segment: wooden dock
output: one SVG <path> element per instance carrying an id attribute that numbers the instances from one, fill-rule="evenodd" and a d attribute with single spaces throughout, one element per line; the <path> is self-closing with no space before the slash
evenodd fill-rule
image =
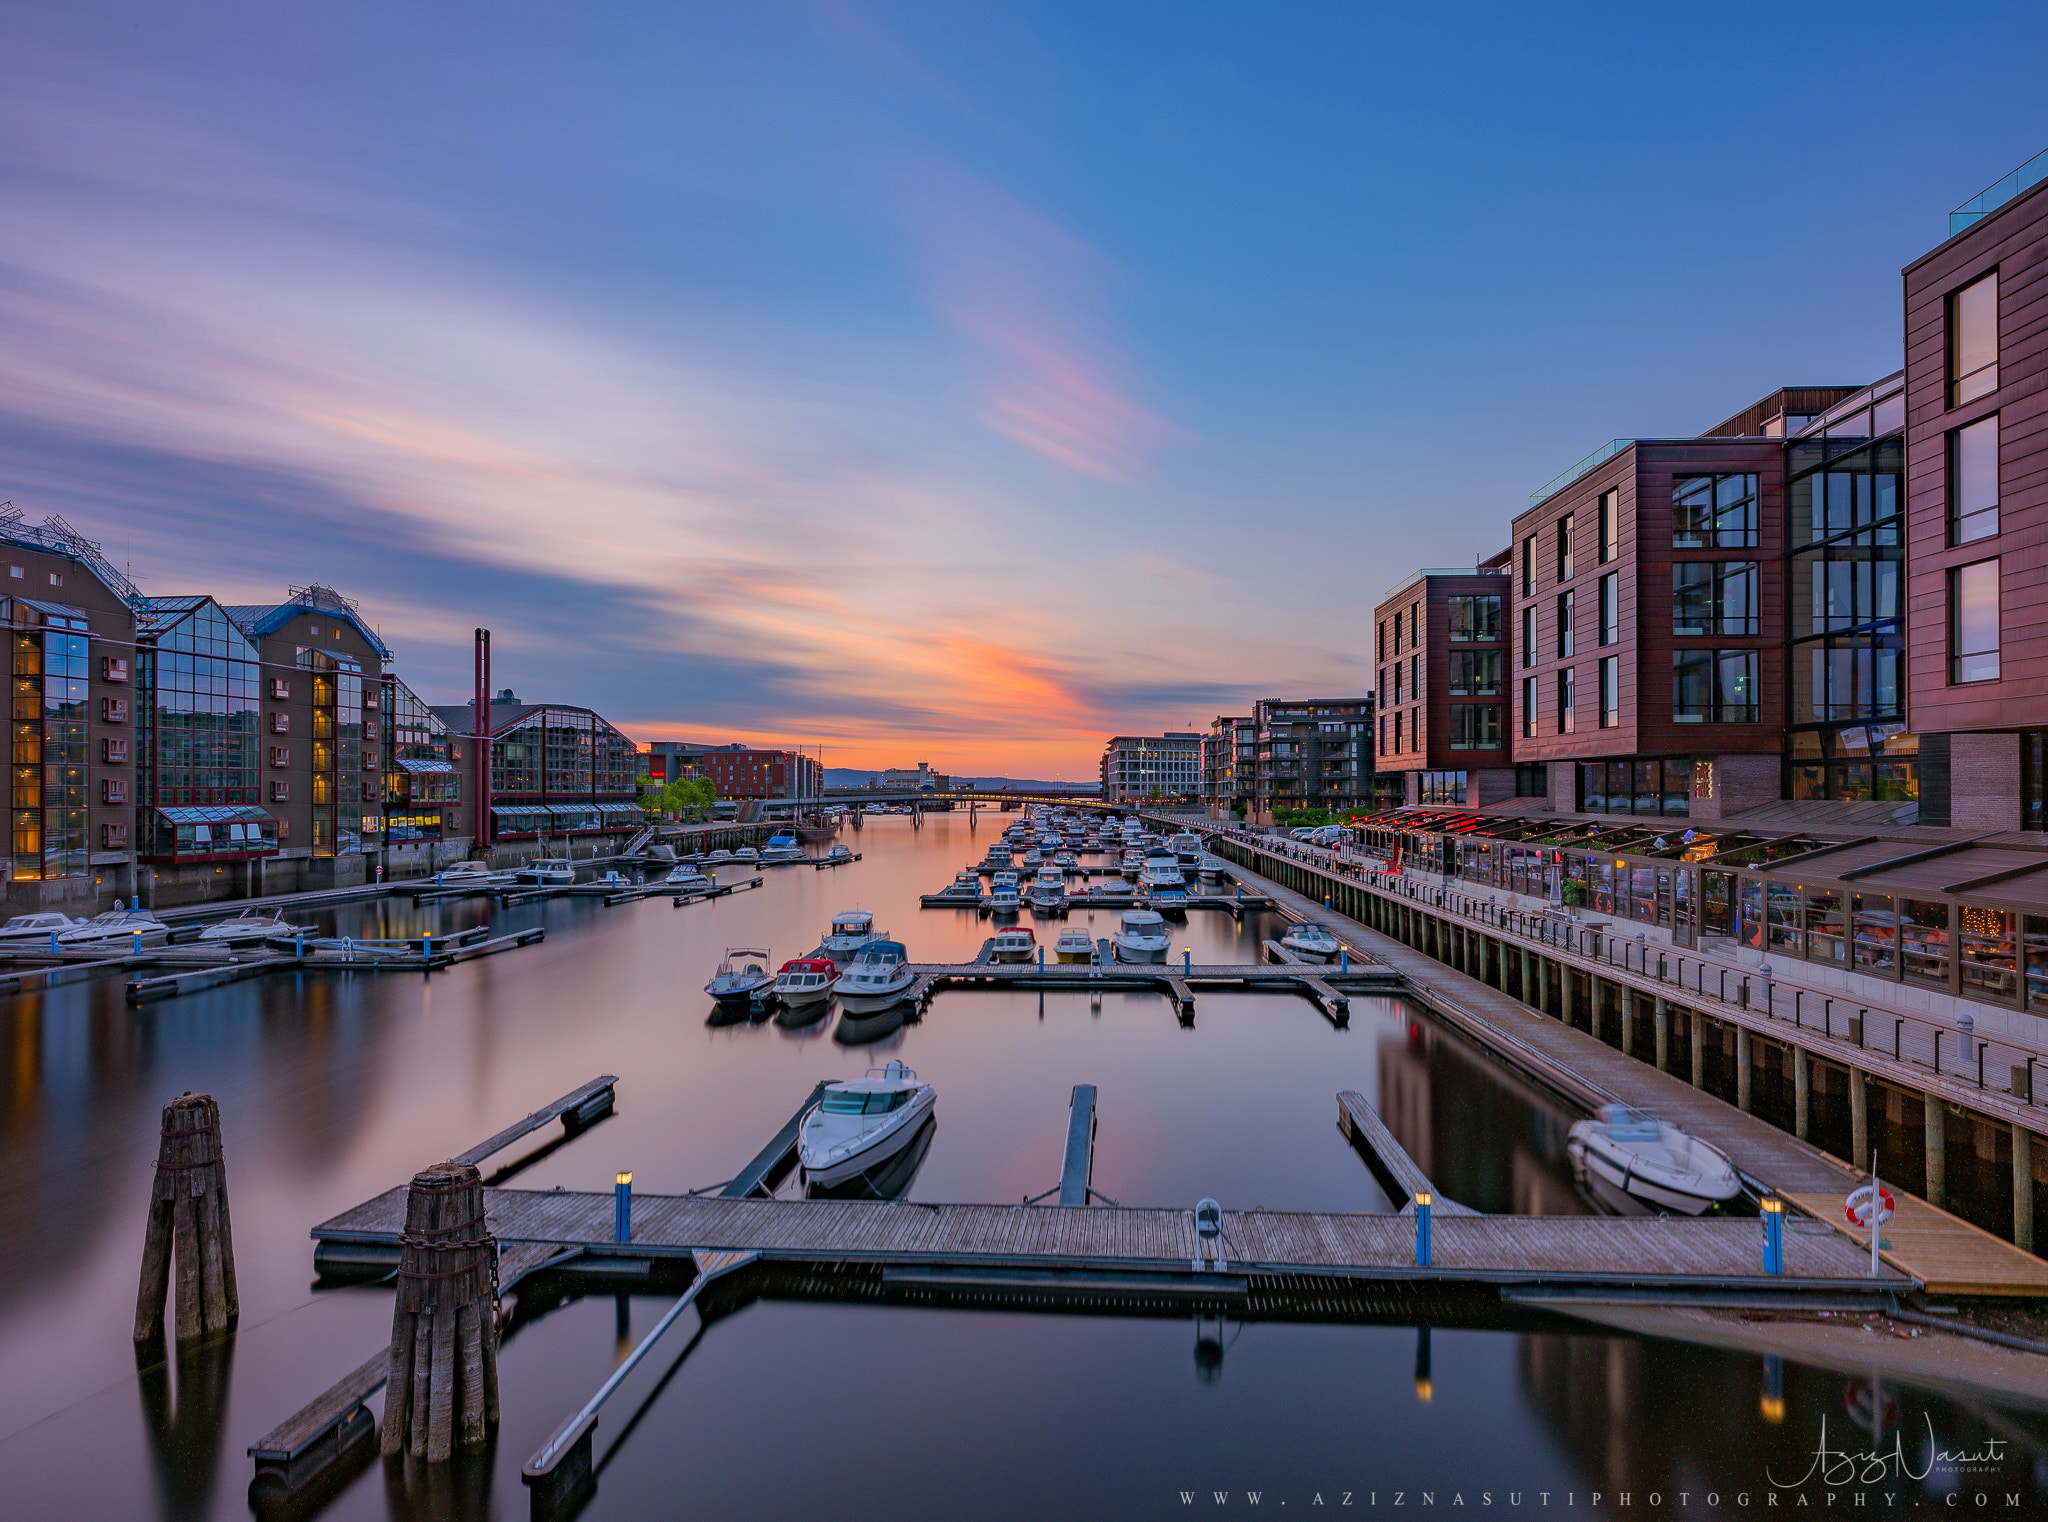
<path id="1" fill-rule="evenodd" d="M 109 959 L 120 965 L 157 968 L 195 960 L 200 964 L 188 970 L 135 978 L 126 987 L 127 1004 L 135 1006 L 279 972 L 351 972 L 434 971 L 544 940 L 545 927 L 536 926 L 497 937 L 452 936 L 441 942 L 445 949 L 418 951 L 391 943 L 364 942 L 351 947 L 323 938 L 317 948 L 300 957 L 287 950 L 180 958 L 176 954 Z"/>
<path id="2" fill-rule="evenodd" d="M 1433 1220 L 1449 1216 L 1470 1216 L 1479 1213 L 1442 1195 L 1360 1092 L 1348 1090 L 1338 1093 L 1338 1129 L 1353 1146 L 1366 1154 L 1374 1172 L 1393 1200 L 1400 1202 L 1400 1214 L 1413 1214 L 1419 1195 L 1432 1196 Z"/>
<path id="3" fill-rule="evenodd" d="M 1174 907 L 1188 909 L 1220 910 L 1234 914 L 1276 907 L 1271 899 L 1261 895 L 1200 894 L 1189 896 Z M 1067 896 L 1062 913 L 1077 909 L 1124 909 L 1149 907 L 1149 901 L 1139 899 L 1134 892 L 1095 891 Z M 989 895 L 974 896 L 942 890 L 920 897 L 920 907 L 970 909 L 991 912 L 994 903 Z M 1031 910 L 1027 902 L 1021 912 L 1045 912 Z"/>
<path id="4" fill-rule="evenodd" d="M 487 1189 L 489 1229 L 500 1242 L 579 1250 L 594 1268 L 605 1258 L 681 1258 L 701 1248 L 759 1253 L 764 1260 L 827 1267 L 844 1264 L 973 1271 L 1076 1270 L 1096 1275 L 1191 1275 L 1197 1240 L 1191 1211 L 1176 1209 L 1018 1206 L 841 1200 L 778 1200 L 635 1194 L 633 1240 L 615 1244 L 611 1193 Z M 1589 1217 L 1448 1216 L 1434 1221 L 1432 1267 L 1415 1266 L 1415 1222 L 1395 1215 L 1254 1211 L 1225 1211 L 1223 1249 L 1231 1273 L 1241 1276 L 1311 1274 L 1356 1280 L 1514 1285 L 1628 1285 L 1644 1289 L 1894 1292 L 1910 1285 L 1896 1270 L 1874 1282 L 1853 1243 L 1835 1234 L 1787 1233 L 1784 1276 L 1764 1275 L 1756 1221 Z M 407 1192 L 400 1186 L 313 1228 L 318 1261 L 329 1265 L 395 1263 Z"/>
<path id="5" fill-rule="evenodd" d="M 1338 1026 L 1349 1022 L 1349 992 L 1394 993 L 1401 987 L 1399 976 L 1384 964 L 1359 956 L 1346 974 L 1327 966 L 1250 964 L 1128 963 L 1062 964 L 1000 963 L 984 960 L 966 964 L 910 964 L 917 977 L 904 999 L 922 1006 L 940 991 L 1007 988 L 1083 991 L 1114 989 L 1146 989 L 1164 992 L 1173 998 L 1184 1019 L 1193 1019 L 1195 988 L 1295 992 L 1309 998 Z"/>

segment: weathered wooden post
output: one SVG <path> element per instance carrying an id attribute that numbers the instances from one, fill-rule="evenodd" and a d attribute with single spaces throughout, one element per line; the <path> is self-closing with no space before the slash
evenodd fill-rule
<path id="1" fill-rule="evenodd" d="M 166 1293 L 174 1294 L 174 1335 L 180 1343 L 231 1329 L 239 1312 L 217 1102 L 209 1095 L 187 1093 L 164 1107 L 133 1332 L 136 1343 L 155 1341 L 163 1335 Z"/>
<path id="2" fill-rule="evenodd" d="M 469 1164 L 443 1163 L 416 1174 L 409 1188 L 397 1281 L 382 1449 L 387 1457 L 403 1452 L 437 1463 L 448 1460 L 456 1447 L 482 1448 L 499 1416 L 496 1353 L 495 1247 L 487 1230 L 480 1170 Z"/>

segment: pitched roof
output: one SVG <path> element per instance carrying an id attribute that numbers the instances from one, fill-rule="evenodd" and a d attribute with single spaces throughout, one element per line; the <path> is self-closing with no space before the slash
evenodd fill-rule
<path id="1" fill-rule="evenodd" d="M 274 604 L 254 605 L 222 605 L 227 615 L 254 640 L 275 632 L 299 616 L 317 613 L 348 623 L 357 631 L 382 661 L 391 661 L 394 655 L 372 628 L 350 607 L 333 605 L 324 600 L 297 599 Z"/>

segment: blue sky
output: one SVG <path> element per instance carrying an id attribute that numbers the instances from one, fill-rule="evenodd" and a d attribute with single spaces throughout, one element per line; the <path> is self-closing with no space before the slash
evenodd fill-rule
<path id="1" fill-rule="evenodd" d="M 1613 435 L 1693 435 L 1781 384 L 1862 383 L 1898 365 L 1898 268 L 1943 237 L 1946 211 L 2048 144 L 2039 72 L 2048 19 L 2042 6 L 1798 7 L 1740 26 L 1725 7 L 809 3 L 535 5 L 17 4 L 0 122 L 0 499 L 72 520 L 151 590 L 255 600 L 317 578 L 360 598 L 423 693 L 464 693 L 470 628 L 491 625 L 500 676 L 526 696 L 588 702 L 637 733 L 820 744 L 829 763 L 1087 776 L 1103 733 L 1199 724 L 1263 695 L 1348 695 L 1367 683 L 1366 625 L 1379 592 L 1417 565 L 1461 564 L 1497 547 L 1528 491 Z"/>

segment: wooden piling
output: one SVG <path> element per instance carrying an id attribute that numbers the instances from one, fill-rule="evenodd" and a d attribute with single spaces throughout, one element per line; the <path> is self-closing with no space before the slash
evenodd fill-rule
<path id="1" fill-rule="evenodd" d="M 405 1452 L 433 1463 L 448 1461 L 456 1447 L 482 1448 L 499 1416 L 496 1356 L 495 1248 L 486 1224 L 480 1172 L 470 1164 L 444 1163 L 415 1174 L 408 1192 L 398 1271 L 382 1447 L 386 1457 Z"/>
<path id="2" fill-rule="evenodd" d="M 133 1336 L 137 1343 L 153 1341 L 163 1336 L 166 1295 L 173 1296 L 173 1328 L 179 1343 L 230 1330 L 239 1314 L 218 1105 L 210 1095 L 186 1093 L 162 1109 L 160 1145 L 146 1233 Z"/>

